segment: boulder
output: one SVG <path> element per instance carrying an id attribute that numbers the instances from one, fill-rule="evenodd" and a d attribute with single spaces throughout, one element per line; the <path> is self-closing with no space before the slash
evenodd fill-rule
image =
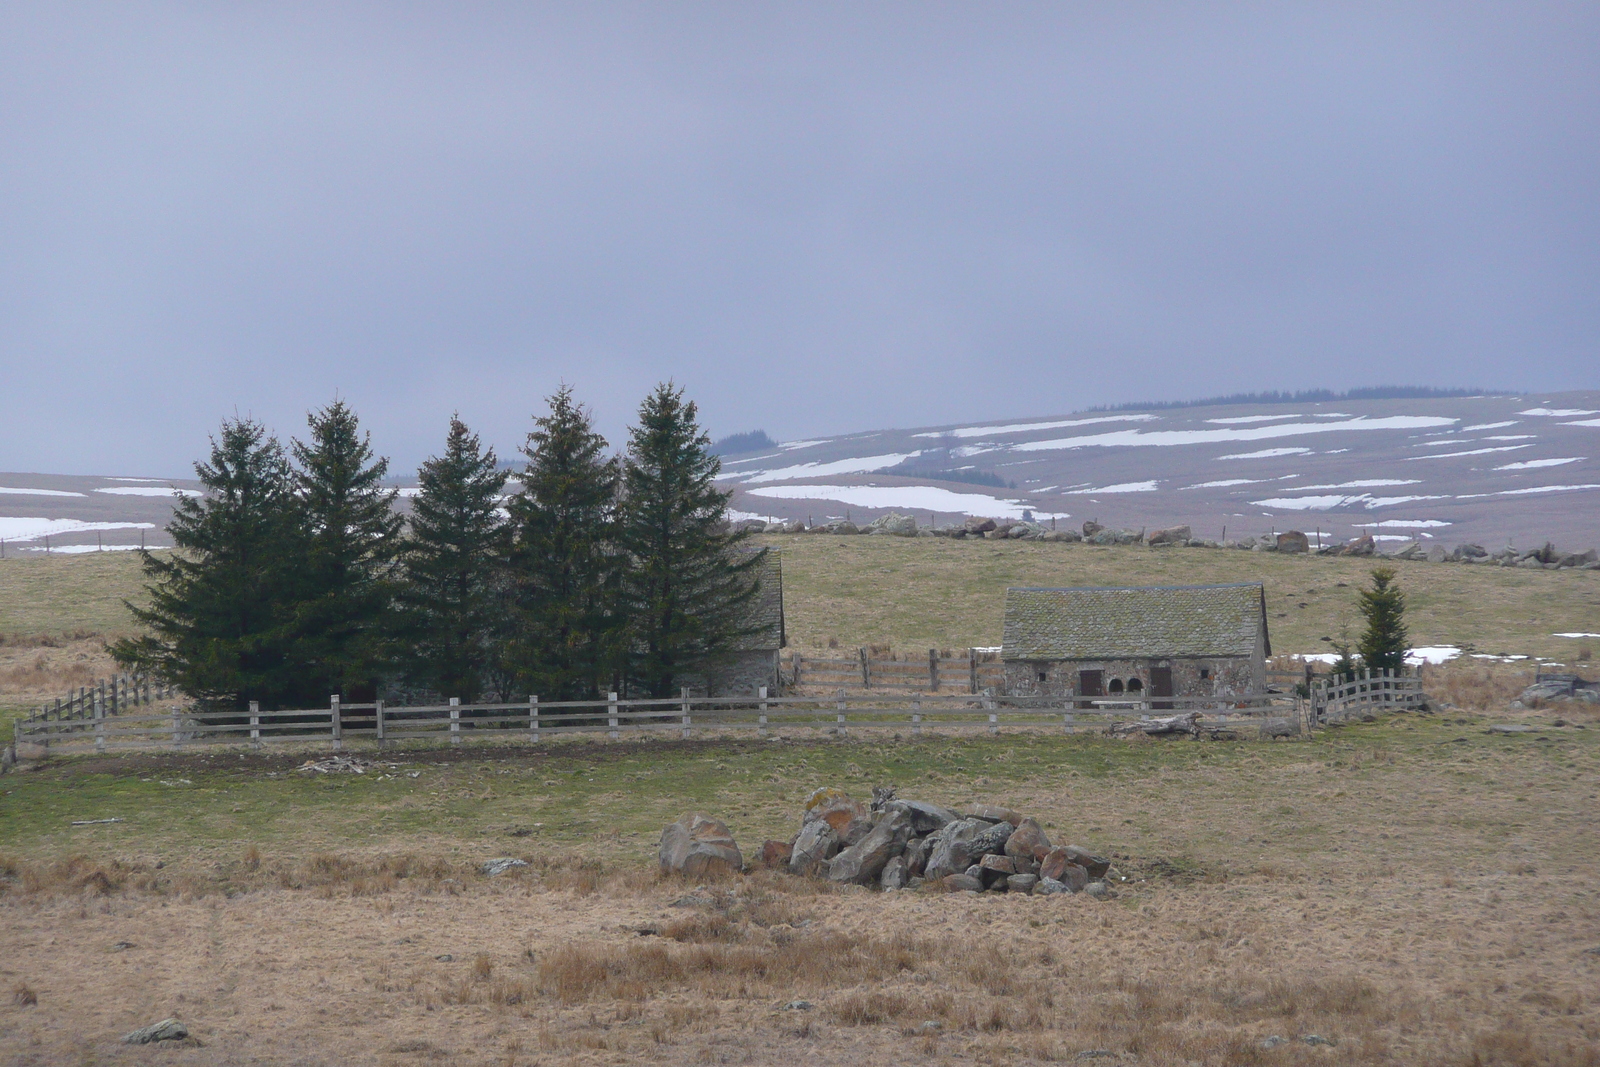
<path id="1" fill-rule="evenodd" d="M 829 864 L 828 879 L 834 883 L 867 884 L 877 881 L 890 859 L 901 854 L 912 835 L 910 818 L 902 813 L 887 811 L 861 840 L 838 853 Z"/>
<path id="2" fill-rule="evenodd" d="M 907 866 L 903 856 L 894 856 L 886 863 L 879 878 L 879 883 L 882 888 L 887 890 L 904 888 L 908 881 Z"/>
<path id="3" fill-rule="evenodd" d="M 1304 554 L 1310 552 L 1310 545 L 1309 540 L 1304 532 L 1296 530 L 1289 530 L 1278 535 L 1276 541 L 1277 552 L 1291 554 Z"/>
<path id="4" fill-rule="evenodd" d="M 957 813 L 933 804 L 919 801 L 895 799 L 887 803 L 884 809 L 904 812 L 911 820 L 914 833 L 918 835 L 925 835 L 938 830 L 958 818 Z"/>
<path id="5" fill-rule="evenodd" d="M 1152 545 L 1179 544 L 1187 543 L 1192 537 L 1191 527 L 1187 525 L 1182 525 L 1173 527 L 1151 531 L 1146 537 L 1147 544 Z"/>
<path id="6" fill-rule="evenodd" d="M 864 837 L 871 827 L 871 813 L 867 807 L 836 788 L 822 788 L 813 792 L 807 799 L 803 821 L 808 822 L 820 820 L 828 824 L 839 837 L 844 846 L 852 845 Z"/>
<path id="7" fill-rule="evenodd" d="M 1071 889 L 1062 882 L 1049 878 L 1039 878 L 1033 890 L 1033 895 L 1053 895 L 1070 893 Z"/>
<path id="8" fill-rule="evenodd" d="M 985 871 L 996 872 L 1008 875 L 1017 873 L 1013 862 L 1008 856 L 997 854 L 987 854 L 982 857 L 978 865 Z"/>
<path id="9" fill-rule="evenodd" d="M 868 533 L 908 537 L 916 537 L 918 529 L 914 516 L 896 512 L 891 512 L 873 521 L 867 528 Z"/>
<path id="10" fill-rule="evenodd" d="M 965 871 L 970 862 L 972 841 L 983 824 L 975 820 L 965 819 L 951 823 L 928 839 L 933 844 L 925 866 L 924 876 L 930 880 L 942 878 Z"/>
<path id="11" fill-rule="evenodd" d="M 975 856 L 990 854 L 1003 854 L 1006 843 L 1016 829 L 1008 822 L 1000 822 L 978 830 L 973 837 L 969 854 Z"/>
<path id="12" fill-rule="evenodd" d="M 667 827 L 662 833 L 658 856 L 662 871 L 696 878 L 716 874 L 731 874 L 741 872 L 744 860 L 731 833 L 722 821 L 700 813 L 689 813 Z"/>
<path id="13" fill-rule="evenodd" d="M 1051 844 L 1041 828 L 1036 821 L 1030 818 L 1024 818 L 1007 840 L 1004 849 L 1005 854 L 1013 859 L 1022 858 L 1035 863 L 1043 859 L 1052 849 Z"/>
<path id="14" fill-rule="evenodd" d="M 978 804 L 969 809 L 967 813 L 967 817 L 980 819 L 989 822 L 1007 822 L 1014 826 L 1018 825 L 1024 818 L 1021 814 L 1011 809 L 996 805 L 986 804 Z"/>
<path id="15" fill-rule="evenodd" d="M 846 520 L 841 522 L 830 524 L 828 528 L 831 533 L 838 535 L 855 535 L 860 532 L 859 528 L 851 521 Z"/>
<path id="16" fill-rule="evenodd" d="M 808 532 L 805 524 L 797 520 L 791 520 L 783 525 L 782 533 L 789 534 L 799 534 Z"/>
<path id="17" fill-rule="evenodd" d="M 484 875 L 490 877 L 502 874 L 510 870 L 528 867 L 527 862 L 513 857 L 501 857 L 499 858 L 491 859 L 482 864 L 481 870 Z"/>
<path id="18" fill-rule="evenodd" d="M 1361 557 L 1369 557 L 1375 554 L 1375 543 L 1371 534 L 1364 534 L 1342 546 L 1339 554 L 1343 555 Z"/>
<path id="19" fill-rule="evenodd" d="M 1084 890 L 1087 895 L 1096 899 L 1109 899 L 1114 895 L 1104 881 L 1095 880 L 1088 883 Z"/>
<path id="20" fill-rule="evenodd" d="M 929 855 L 933 846 L 932 842 L 926 838 L 912 838 L 908 843 L 903 855 L 906 861 L 908 877 L 921 877 L 924 873 Z"/>
<path id="21" fill-rule="evenodd" d="M 1106 528 L 1103 525 L 1093 521 L 1085 521 L 1082 525 L 1082 536 L 1086 541 Z"/>
<path id="22" fill-rule="evenodd" d="M 1419 542 L 1411 542 L 1398 551 L 1393 554 L 1393 558 L 1409 560 L 1418 560 L 1425 557 L 1424 550 Z"/>
<path id="23" fill-rule="evenodd" d="M 964 529 L 967 534 L 982 534 L 997 528 L 994 519 L 972 517 L 966 520 Z"/>
<path id="24" fill-rule="evenodd" d="M 1036 875 L 1028 874 L 1015 874 L 1006 879 L 1008 891 L 1025 895 L 1032 893 L 1039 880 Z"/>
<path id="25" fill-rule="evenodd" d="M 1130 530 L 1102 528 L 1091 537 L 1085 538 L 1089 543 L 1102 546 L 1134 544 L 1141 540 L 1141 536 L 1138 532 Z"/>
<path id="26" fill-rule="evenodd" d="M 1068 862 L 1084 867 L 1088 872 L 1091 878 L 1101 878 L 1110 867 L 1110 859 L 1093 853 L 1088 850 L 1076 845 L 1068 845 L 1065 850 Z"/>
<path id="27" fill-rule="evenodd" d="M 1071 892 L 1082 892 L 1090 881 L 1089 873 L 1080 865 L 1073 863 L 1069 863 L 1064 866 L 1063 872 L 1059 880 L 1068 887 Z"/>
<path id="28" fill-rule="evenodd" d="M 793 852 L 793 843 L 769 839 L 763 843 L 761 854 L 761 863 L 763 867 L 771 869 L 788 868 Z"/>
<path id="29" fill-rule="evenodd" d="M 947 875 L 941 881 L 947 891 L 967 891 L 978 892 L 983 890 L 983 883 L 978 878 L 961 873 Z"/>
<path id="30" fill-rule="evenodd" d="M 1582 553 L 1570 553 L 1562 556 L 1557 562 L 1560 568 L 1571 568 L 1582 567 L 1597 561 L 1597 552 L 1592 548 Z"/>
<path id="31" fill-rule="evenodd" d="M 1441 563 L 1449 560 L 1449 553 L 1442 544 L 1435 543 L 1429 546 L 1426 551 L 1425 557 L 1428 562 L 1433 563 Z"/>
<path id="32" fill-rule="evenodd" d="M 1465 543 L 1457 546 L 1452 554 L 1459 560 L 1478 559 L 1486 558 L 1489 554 L 1486 549 L 1481 545 L 1469 543 Z"/>
<path id="33" fill-rule="evenodd" d="M 190 1035 L 185 1025 L 175 1018 L 169 1018 L 136 1030 L 123 1037 L 123 1043 L 142 1045 L 165 1041 L 177 1041 L 187 1039 Z"/>
<path id="34" fill-rule="evenodd" d="M 841 846 L 838 836 L 827 822 L 815 820 L 804 824 L 793 845 L 789 865 L 791 873 L 802 875 L 812 874 L 821 865 L 837 854 Z"/>

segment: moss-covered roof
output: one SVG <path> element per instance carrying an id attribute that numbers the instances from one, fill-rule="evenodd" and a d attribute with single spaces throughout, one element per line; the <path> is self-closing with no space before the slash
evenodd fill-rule
<path id="1" fill-rule="evenodd" d="M 1254 654 L 1258 634 L 1264 639 L 1267 627 L 1263 586 L 1259 582 L 1192 586 L 1118 588 L 1009 588 L 1006 593 L 1002 658 L 1006 660 L 1098 659 L 1165 657 L 1245 656 Z M 1270 655 L 1270 645 L 1263 639 L 1263 647 Z"/>

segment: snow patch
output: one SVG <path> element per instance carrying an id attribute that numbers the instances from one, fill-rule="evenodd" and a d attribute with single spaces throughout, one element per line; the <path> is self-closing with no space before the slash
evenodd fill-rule
<path id="1" fill-rule="evenodd" d="M 1493 495 L 1523 495 L 1552 492 L 1578 491 L 1600 489 L 1600 484 L 1577 484 L 1575 485 L 1554 485 L 1524 488 L 1520 489 L 1501 491 Z"/>
<path id="2" fill-rule="evenodd" d="M 1251 484 L 1259 484 L 1269 481 L 1282 479 L 1244 479 L 1228 479 L 1199 483 L 1183 488 L 1188 489 L 1211 488 L 1219 488 Z"/>
<path id="3" fill-rule="evenodd" d="M 1590 419 L 1563 423 L 1559 424 L 1565 426 L 1600 427 L 1600 419 Z"/>
<path id="4" fill-rule="evenodd" d="M 1459 657 L 1462 653 L 1460 648 L 1453 646 L 1420 646 L 1408 650 L 1405 659 L 1406 664 L 1410 666 L 1429 665 L 1439 665 Z"/>
<path id="5" fill-rule="evenodd" d="M 1405 457 L 1405 461 L 1410 461 L 1468 456 L 1510 451 L 1530 447 L 1532 445 L 1512 445 L 1483 448 L 1456 452 L 1409 457 Z"/>
<path id="6" fill-rule="evenodd" d="M 940 438 L 944 437 L 965 438 L 1029 432 L 1085 425 L 1115 422 L 1133 422 L 1154 421 L 1158 416 L 1146 414 L 1105 416 L 1071 420 L 990 426 L 963 427 L 945 431 L 917 433 L 911 436 L 922 438 Z"/>
<path id="7" fill-rule="evenodd" d="M 1497 471 L 1516 470 L 1523 470 L 1559 466 L 1582 461 L 1587 457 L 1569 457 L 1565 458 L 1550 458 L 1512 463 L 1492 468 Z"/>
<path id="8" fill-rule="evenodd" d="M 1295 487 L 1299 490 L 1311 490 L 1385 487 L 1416 484 L 1420 484 L 1421 479 L 1365 479 L 1326 485 L 1315 485 Z"/>
<path id="9" fill-rule="evenodd" d="M 1600 638 L 1600 633 L 1582 632 L 1566 632 L 1564 633 L 1556 633 L 1552 636 L 1563 638 L 1583 639 L 1588 638 Z"/>
<path id="10" fill-rule="evenodd" d="M 15 495 L 28 495 L 52 497 L 82 497 L 86 495 L 80 492 L 10 487 L 0 487 L 0 494 Z"/>
<path id="11" fill-rule="evenodd" d="M 1359 528 L 1434 528 L 1452 525 L 1449 521 L 1431 519 L 1427 520 L 1408 520 L 1392 519 L 1373 522 L 1353 524 Z"/>
<path id="12" fill-rule="evenodd" d="M 986 494 L 956 492 L 936 486 L 877 486 L 787 485 L 765 487 L 746 490 L 748 495 L 770 498 L 832 500 L 868 509 L 888 509 L 1015 518 L 1020 519 L 1024 510 L 1033 510 L 1022 500 L 997 498 Z M 1035 518 L 1069 518 L 1067 513 L 1053 514 L 1035 511 Z"/>
<path id="13" fill-rule="evenodd" d="M 167 486 L 124 486 L 97 488 L 94 492 L 116 495 L 151 497 L 199 497 L 203 495 L 201 491 Z"/>
<path id="14" fill-rule="evenodd" d="M 1259 415 L 1206 419 L 1207 423 L 1224 425 L 1257 423 L 1295 418 L 1303 418 L 1308 416 L 1298 413 L 1276 415 Z"/>
<path id="15" fill-rule="evenodd" d="M 1454 426 L 1460 419 L 1432 416 L 1390 416 L 1375 418 L 1362 417 L 1321 423 L 1290 423 L 1238 428 L 1142 431 L 1135 429 L 1119 430 L 1106 433 L 1025 443 L 1013 446 L 1016 451 L 1062 450 L 1084 447 L 1147 446 L 1172 446 L 1221 442 L 1262 440 L 1343 431 L 1415 429 Z"/>
<path id="16" fill-rule="evenodd" d="M 1528 416 L 1537 416 L 1562 418 L 1577 416 L 1600 415 L 1600 411 L 1580 409 L 1553 409 L 1541 407 L 1537 407 L 1518 412 L 1517 414 Z"/>
<path id="17" fill-rule="evenodd" d="M 1119 493 L 1148 492 L 1157 491 L 1159 481 L 1153 480 L 1139 482 L 1123 483 L 1097 488 L 1089 488 L 1070 491 L 1070 495 L 1085 495 L 1101 493 L 1112 494 Z"/>
<path id="18" fill-rule="evenodd" d="M 832 476 L 841 474 L 864 473 L 894 466 L 922 455 L 920 450 L 911 453 L 858 457 L 829 462 L 810 462 L 777 469 L 761 470 L 735 474 L 730 480 L 740 480 L 750 484 L 756 484 L 802 478 Z"/>
<path id="19" fill-rule="evenodd" d="M 0 517 L 0 537 L 8 541 L 32 541 L 48 536 L 74 533 L 130 529 L 154 529 L 156 524 L 147 522 L 96 522 L 67 519 L 54 519 L 35 517 Z"/>
<path id="20" fill-rule="evenodd" d="M 1329 510 L 1337 508 L 1360 506 L 1368 510 L 1419 501 L 1449 499 L 1446 495 L 1416 495 L 1385 497 L 1376 497 L 1364 493 L 1353 495 L 1329 495 L 1280 498 L 1252 501 L 1253 505 L 1286 510 Z"/>
<path id="21" fill-rule="evenodd" d="M 109 552 L 139 550 L 144 546 L 137 545 L 96 545 L 74 544 L 75 545 L 52 546 L 47 549 L 45 546 L 25 546 L 20 550 L 24 551 L 57 554 L 79 554 L 105 551 Z M 150 551 L 159 550 L 160 546 L 150 546 Z"/>
<path id="22" fill-rule="evenodd" d="M 1283 456 L 1311 454 L 1312 449 L 1301 447 L 1285 447 L 1260 450 L 1255 452 L 1225 455 L 1215 458 L 1222 460 L 1255 459 L 1272 458 Z"/>
<path id="23" fill-rule="evenodd" d="M 1464 427 L 1462 432 L 1470 432 L 1493 429 L 1497 429 L 1517 425 L 1517 420 L 1506 421 L 1480 424 Z"/>

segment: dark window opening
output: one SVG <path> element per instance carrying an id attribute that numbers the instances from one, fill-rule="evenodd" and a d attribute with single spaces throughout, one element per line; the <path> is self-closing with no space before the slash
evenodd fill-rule
<path id="1" fill-rule="evenodd" d="M 1136 677 L 1130 679 L 1127 684 L 1127 688 L 1129 692 L 1141 692 L 1143 688 L 1142 681 Z"/>
<path id="2" fill-rule="evenodd" d="M 1038 680 L 1041 682 L 1046 682 L 1048 678 L 1048 675 L 1046 671 L 1038 671 Z"/>
<path id="3" fill-rule="evenodd" d="M 1205 680 L 1209 679 L 1211 676 L 1210 668 L 1202 667 L 1199 672 L 1200 679 Z"/>
<path id="4" fill-rule="evenodd" d="M 1121 694 L 1124 690 L 1122 679 L 1112 679 L 1108 687 L 1108 692 L 1112 694 Z"/>

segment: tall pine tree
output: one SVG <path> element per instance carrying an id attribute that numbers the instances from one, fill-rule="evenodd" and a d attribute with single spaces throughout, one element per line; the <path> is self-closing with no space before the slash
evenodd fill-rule
<path id="1" fill-rule="evenodd" d="M 1397 572 L 1390 566 L 1380 566 L 1373 571 L 1371 588 L 1359 592 L 1358 609 L 1366 621 L 1366 628 L 1358 642 L 1358 649 L 1364 668 L 1371 671 L 1390 670 L 1398 672 L 1403 669 L 1409 636 L 1404 622 L 1405 596 L 1395 582 Z"/>
<path id="2" fill-rule="evenodd" d="M 497 508 L 508 475 L 498 469 L 494 449 L 483 450 L 479 439 L 457 417 L 452 417 L 443 455 L 427 460 L 419 470 L 419 492 L 413 501 L 409 539 L 405 547 L 402 597 L 409 674 L 437 693 L 473 702 L 485 691 L 498 660 L 503 614 L 500 602 L 506 533 Z"/>
<path id="3" fill-rule="evenodd" d="M 160 677 L 211 710 L 241 709 L 252 699 L 271 709 L 294 705 L 295 688 L 287 651 L 288 612 L 302 552 L 290 469 L 281 446 L 254 420 L 237 419 L 223 423 L 220 439 L 213 437 L 209 462 L 196 462 L 195 470 L 206 491 L 200 498 L 180 497 L 169 528 L 177 549 L 170 553 L 141 553 L 150 606 L 128 606 L 147 631 L 143 636 L 118 640 L 111 651 L 122 667 Z"/>
<path id="4" fill-rule="evenodd" d="M 294 441 L 292 449 L 299 466 L 296 483 L 305 549 L 295 621 L 295 665 L 299 670 L 300 698 L 313 707 L 339 692 L 348 700 L 373 698 L 392 634 L 390 614 L 395 592 L 395 570 L 403 521 L 391 506 L 397 493 L 380 485 L 388 472 L 388 460 L 374 457 L 368 436 L 361 432 L 356 414 L 340 399 L 308 417 L 310 442 Z"/>
<path id="5" fill-rule="evenodd" d="M 629 676 L 648 696 L 671 696 L 678 675 L 712 665 L 738 638 L 752 632 L 746 617 L 747 606 L 755 595 L 762 553 L 735 551 L 746 534 L 727 530 L 726 507 L 732 494 L 715 488 L 721 460 L 710 451 L 710 440 L 698 425 L 696 404 L 684 402 L 682 391 L 664 382 L 641 405 L 638 425 L 632 429 L 624 470 L 621 541 L 629 559 L 622 598 L 631 623 Z"/>
<path id="6" fill-rule="evenodd" d="M 606 440 L 593 430 L 590 414 L 575 402 L 566 386 L 548 400 L 549 414 L 538 419 L 523 448 L 527 461 L 521 490 L 508 502 L 512 532 L 511 569 L 518 623 L 507 657 L 527 692 L 554 699 L 593 698 L 616 670 L 624 638 L 618 623 L 617 598 L 622 562 L 615 544 L 615 512 L 619 473 L 617 460 L 605 456 Z"/>

